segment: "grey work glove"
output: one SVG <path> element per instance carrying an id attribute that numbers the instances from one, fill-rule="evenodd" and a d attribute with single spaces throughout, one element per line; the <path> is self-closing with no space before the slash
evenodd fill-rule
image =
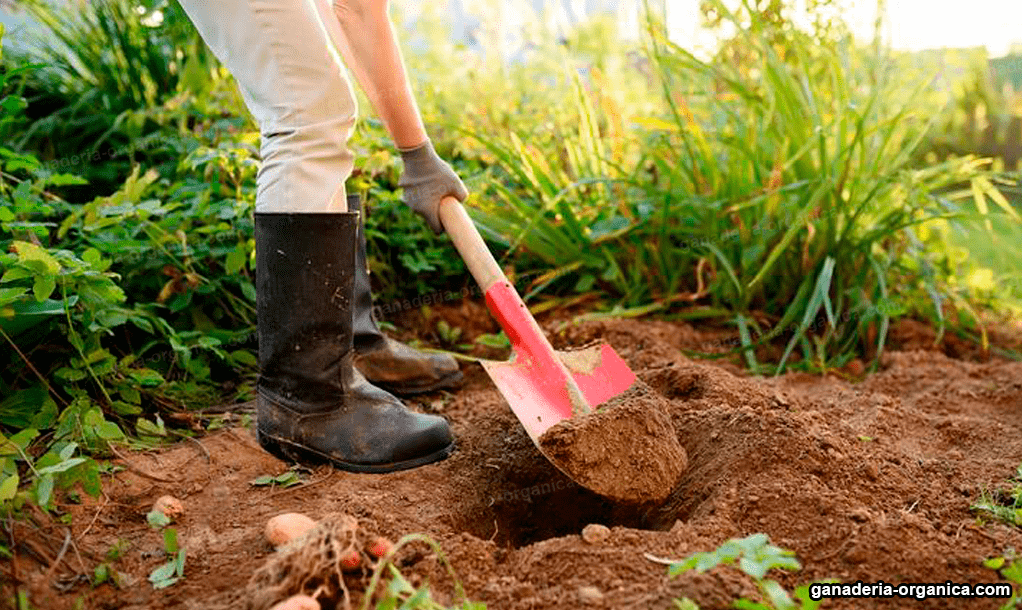
<path id="1" fill-rule="evenodd" d="M 399 149 L 404 163 L 404 168 L 398 185 L 404 190 L 403 202 L 423 217 L 436 234 L 442 234 L 444 230 L 439 215 L 439 208 L 442 199 L 449 195 L 463 202 L 468 197 L 468 192 L 462 181 L 450 166 L 438 156 L 430 140 L 413 149 Z"/>

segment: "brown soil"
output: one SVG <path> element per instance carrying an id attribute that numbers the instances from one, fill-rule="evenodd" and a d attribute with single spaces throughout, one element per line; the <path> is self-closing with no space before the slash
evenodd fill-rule
<path id="1" fill-rule="evenodd" d="M 666 400 L 638 379 L 629 389 L 605 403 L 592 413 L 559 422 L 544 433 L 538 440 L 542 453 L 577 483 L 614 501 L 637 504 L 662 502 L 674 489 L 687 465 L 687 456 L 671 423 Z"/>
<path id="2" fill-rule="evenodd" d="M 663 561 L 713 549 L 728 539 L 764 531 L 775 545 L 793 550 L 805 568 L 795 573 L 770 573 L 788 589 L 813 580 L 977 583 L 1001 580 L 981 561 L 1022 548 L 1022 530 L 978 518 L 969 508 L 985 489 L 1000 488 L 1022 461 L 1022 362 L 955 360 L 926 343 L 921 350 L 887 353 L 879 372 L 859 382 L 800 374 L 765 379 L 745 377 L 733 363 L 706 364 L 686 359 L 681 352 L 728 344 L 720 335 L 668 322 L 608 321 L 569 327 L 554 339 L 556 348 L 606 339 L 662 399 L 689 464 L 666 499 L 651 505 L 619 504 L 575 484 L 539 453 L 479 366 L 466 364 L 467 385 L 457 393 L 437 393 L 411 402 L 418 408 L 442 414 L 451 420 L 460 447 L 446 462 L 389 475 L 355 475 L 322 468 L 303 474 L 304 484 L 283 490 L 250 485 L 257 476 L 283 473 L 288 467 L 261 450 L 239 414 L 229 427 L 156 453 L 132 454 L 106 485 L 103 498 L 62 505 L 72 525 L 38 514 L 34 529 L 20 523 L 12 531 L 17 562 L 4 562 L 4 594 L 15 577 L 26 585 L 35 609 L 60 610 L 75 608 L 174 610 L 246 606 L 245 589 L 250 577 L 276 556 L 262 536 L 267 519 L 282 512 L 301 512 L 320 520 L 350 514 L 367 530 L 394 539 L 419 531 L 437 540 L 469 597 L 493 609 L 538 610 L 579 607 L 672 608 L 673 600 L 687 595 L 705 608 L 725 608 L 738 596 L 757 597 L 754 583 L 731 567 L 669 578 Z M 146 576 L 165 561 L 161 536 L 144 519 L 153 501 L 166 493 L 182 499 L 186 511 L 176 525 L 187 556 L 183 581 L 155 591 Z M 398 554 L 400 571 L 415 585 L 428 581 L 437 600 L 453 602 L 454 581 L 429 547 L 416 543 Z M 998 608 L 998 600 L 911 600 L 828 601 L 826 608 Z M 86 578 L 120 539 L 128 545 L 110 564 L 127 576 L 122 587 L 90 587 Z M 346 582 L 357 602 L 369 579 L 363 572 Z M 857 377 L 861 363 L 841 373 Z"/>

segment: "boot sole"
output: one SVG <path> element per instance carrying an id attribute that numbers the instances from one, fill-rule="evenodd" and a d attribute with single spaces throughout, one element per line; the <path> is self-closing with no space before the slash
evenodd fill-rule
<path id="1" fill-rule="evenodd" d="M 257 428 L 257 437 L 260 444 L 264 449 L 273 455 L 285 461 L 301 463 L 328 463 L 341 470 L 356 473 L 379 474 L 408 470 L 444 460 L 453 453 L 455 446 L 453 442 L 447 446 L 435 452 L 413 459 L 390 463 L 380 464 L 359 464 L 344 461 L 289 441 L 264 434 Z"/>
<path id="2" fill-rule="evenodd" d="M 391 393 L 400 396 L 410 396 L 422 394 L 444 389 L 459 389 L 464 380 L 464 376 L 462 372 L 458 370 L 434 382 L 417 386 L 398 386 L 385 382 L 372 380 L 367 377 L 367 380 L 374 385 Z"/>

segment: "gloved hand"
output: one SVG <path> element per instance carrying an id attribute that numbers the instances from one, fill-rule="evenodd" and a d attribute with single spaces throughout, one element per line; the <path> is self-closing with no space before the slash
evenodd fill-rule
<path id="1" fill-rule="evenodd" d="M 404 163 L 404 169 L 398 185 L 404 189 L 403 201 L 416 212 L 422 215 L 436 234 L 443 234 L 443 228 L 439 215 L 440 201 L 447 196 L 452 196 L 463 202 L 468 197 L 468 192 L 464 184 L 451 167 L 438 156 L 431 142 L 427 140 L 423 145 L 410 149 L 399 149 Z"/>

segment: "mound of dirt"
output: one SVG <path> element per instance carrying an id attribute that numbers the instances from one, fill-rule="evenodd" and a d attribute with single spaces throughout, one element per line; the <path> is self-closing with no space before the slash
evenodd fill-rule
<path id="1" fill-rule="evenodd" d="M 639 379 L 628 390 L 610 400 L 591 413 L 562 421 L 547 430 L 539 439 L 541 449 L 557 466 L 581 485 L 615 501 L 638 504 L 662 502 L 671 493 L 687 466 L 687 457 L 680 443 L 667 413 L 668 406 L 665 400 Z"/>

